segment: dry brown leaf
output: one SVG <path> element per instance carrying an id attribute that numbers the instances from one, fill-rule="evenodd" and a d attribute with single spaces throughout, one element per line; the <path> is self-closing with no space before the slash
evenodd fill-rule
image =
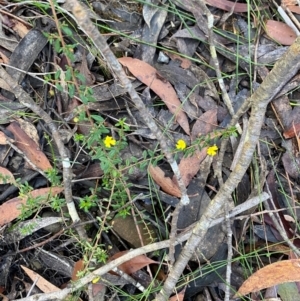
<path id="1" fill-rule="evenodd" d="M 53 196 L 63 191 L 63 188 L 59 187 L 51 187 L 49 188 L 45 188 L 37 189 L 29 193 L 28 196 L 18 197 L 16 197 L 7 201 L 1 205 L 0 206 L 0 226 L 2 226 L 10 222 L 19 216 L 21 212 L 21 205 L 22 205 L 26 204 L 27 200 L 29 197 L 33 198 L 42 197 L 43 200 L 48 199 L 49 195 Z"/>
<path id="2" fill-rule="evenodd" d="M 26 267 L 22 265 L 21 266 L 22 268 L 30 278 L 32 281 L 36 283 L 36 285 L 42 292 L 47 293 L 55 292 L 60 291 L 60 288 L 57 287 L 49 282 L 40 275 L 37 273 Z"/>
<path id="3" fill-rule="evenodd" d="M 203 148 L 201 151 L 197 150 L 192 156 L 184 158 L 182 158 L 179 164 L 179 168 L 182 179 L 186 187 L 187 187 L 193 178 L 197 173 L 199 171 L 201 162 L 206 158 L 207 154 L 207 148 Z M 173 183 L 178 183 L 174 175 L 173 179 Z"/>
<path id="4" fill-rule="evenodd" d="M 0 130 L 0 145 L 6 145 L 7 143 L 6 139 L 6 135 L 2 132 Z"/>
<path id="5" fill-rule="evenodd" d="M 300 281 L 300 259 L 293 259 L 289 260 L 282 260 L 269 265 L 261 269 L 256 272 L 245 281 L 239 289 L 234 298 L 239 296 L 243 296 L 249 293 L 253 292 L 257 292 L 263 289 L 281 284 L 281 283 L 292 282 L 296 282 Z"/>
<path id="6" fill-rule="evenodd" d="M 297 4 L 297 0 L 281 0 L 281 4 L 284 6 L 295 5 Z"/>
<path id="7" fill-rule="evenodd" d="M 163 191 L 169 194 L 177 197 L 181 197 L 181 193 L 179 188 L 177 184 L 173 182 L 171 178 L 167 177 L 165 177 L 165 174 L 162 169 L 157 166 L 155 168 L 154 166 L 150 164 L 148 168 L 149 173 L 155 182 L 160 186 Z"/>
<path id="8" fill-rule="evenodd" d="M 28 27 L 26 26 L 22 23 L 15 19 L 14 21 L 14 25 L 12 27 L 13 30 L 22 38 L 28 33 L 30 29 L 26 28 Z"/>
<path id="9" fill-rule="evenodd" d="M 273 39 L 279 43 L 283 45 L 290 45 L 295 41 L 296 37 L 297 37 L 295 32 L 289 26 L 282 22 L 272 20 L 268 20 L 266 23 L 266 32 L 269 37 Z"/>
<path id="10" fill-rule="evenodd" d="M 84 84 L 86 86 L 91 86 L 95 81 L 95 77 L 91 71 L 89 70 L 85 53 L 83 53 L 82 57 L 82 61 L 78 67 L 79 68 L 75 68 L 79 71 L 79 73 L 83 75 L 85 79 L 85 82 L 80 84 Z"/>
<path id="11" fill-rule="evenodd" d="M 15 179 L 12 173 L 7 169 L 3 167 L 0 167 L 0 184 L 5 184 L 9 183 L 13 184 L 15 183 Z"/>
<path id="12" fill-rule="evenodd" d="M 127 67 L 132 74 L 139 80 L 145 84 L 159 96 L 166 105 L 172 114 L 176 115 L 176 120 L 178 123 L 189 136 L 190 132 L 189 126 L 188 119 L 185 113 L 182 109 L 180 100 L 179 100 L 175 91 L 171 84 L 166 80 L 160 76 L 157 70 L 148 64 L 140 60 L 128 57 L 124 57 L 119 59 L 119 61 L 123 66 Z"/>
<path id="13" fill-rule="evenodd" d="M 84 266 L 84 261 L 85 260 L 81 259 L 77 261 L 76 261 L 73 268 L 71 279 L 73 281 L 77 281 L 78 279 L 77 273 L 84 270 L 85 264 Z"/>
<path id="14" fill-rule="evenodd" d="M 9 85 L 8 85 L 6 81 L 1 78 L 0 81 L 0 88 L 2 88 L 8 91 L 11 91 L 11 89 Z"/>
<path id="15" fill-rule="evenodd" d="M 23 131 L 38 145 L 39 143 L 39 137 L 38 132 L 36 128 L 33 124 L 28 121 L 25 120 L 21 118 L 14 118 L 14 119 L 18 124 Z"/>
<path id="16" fill-rule="evenodd" d="M 2 58 L 3 62 L 3 63 L 8 64 L 9 64 L 9 59 L 4 53 L 0 51 L 0 57 Z"/>
<path id="17" fill-rule="evenodd" d="M 49 170 L 47 169 L 53 168 L 52 167 L 48 159 L 42 151 L 40 150 L 38 145 L 22 130 L 16 122 L 12 122 L 7 128 L 7 130 L 11 131 L 14 135 L 15 140 L 16 140 L 14 144 L 20 149 L 35 166 L 44 171 Z"/>
<path id="18" fill-rule="evenodd" d="M 233 12 L 247 12 L 248 10 L 248 5 L 243 3 L 236 3 L 235 1 L 219 0 L 206 0 L 206 1 L 208 5 L 216 7 L 222 9 L 226 11 L 231 12 L 231 11 L 234 6 Z"/>
<path id="19" fill-rule="evenodd" d="M 195 123 L 192 129 L 191 136 L 191 140 L 193 141 L 197 138 L 198 138 L 202 135 L 206 135 L 214 130 L 217 126 L 217 114 L 218 110 L 217 109 L 213 109 L 206 112 L 199 117 Z"/>
<path id="20" fill-rule="evenodd" d="M 300 7 L 298 6 L 292 5 L 288 5 L 290 6 L 286 6 L 290 9 L 291 12 L 295 13 L 300 14 Z"/>
<path id="21" fill-rule="evenodd" d="M 4 145 L 8 144 L 7 141 L 9 139 L 4 133 L 0 131 L 0 145 Z"/>
<path id="22" fill-rule="evenodd" d="M 179 164 L 179 168 L 182 179 L 186 187 L 188 186 L 192 179 L 197 173 L 199 171 L 201 162 L 206 158 L 207 154 L 207 148 L 205 148 L 200 151 L 198 150 L 192 155 L 186 158 L 182 158 Z M 206 135 L 214 130 L 217 126 L 217 109 L 213 109 L 206 112 L 200 116 L 194 125 L 192 129 L 191 137 L 192 141 L 193 141 L 201 135 Z M 173 183 L 177 183 L 176 179 L 177 178 L 173 177 Z"/>
<path id="23" fill-rule="evenodd" d="M 173 60 L 177 60 L 181 62 L 180 67 L 184 69 L 188 69 L 192 64 L 191 60 L 190 60 L 186 58 L 182 57 L 179 55 L 175 53 L 167 52 L 169 51 L 165 51 L 163 52 Z"/>
<path id="24" fill-rule="evenodd" d="M 144 255 L 139 255 L 125 262 L 118 266 L 119 269 L 125 273 L 129 275 L 141 269 L 150 264 L 157 264 L 157 262 L 151 259 Z M 120 257 L 129 252 L 127 251 L 122 251 L 113 255 L 109 260 L 110 261 L 111 261 Z"/>
<path id="25" fill-rule="evenodd" d="M 290 138 L 294 138 L 292 137 L 298 136 L 298 135 L 300 131 L 300 123 L 294 123 L 286 130 L 285 130 L 283 134 L 284 138 L 288 139 Z"/>
<path id="26" fill-rule="evenodd" d="M 186 287 L 185 288 L 175 295 L 169 298 L 169 301 L 183 301 L 184 299 L 184 298 Z"/>
<path id="27" fill-rule="evenodd" d="M 105 290 L 106 286 L 102 283 L 92 283 L 92 293 L 93 297 L 97 296 L 101 291 Z M 94 300 L 99 300 L 96 298 L 94 298 Z"/>

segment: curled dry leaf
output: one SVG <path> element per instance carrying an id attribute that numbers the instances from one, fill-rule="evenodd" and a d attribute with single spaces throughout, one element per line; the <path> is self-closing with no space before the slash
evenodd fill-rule
<path id="1" fill-rule="evenodd" d="M 34 218 L 26 221 L 18 222 L 18 227 L 7 228 L 1 236 L 0 242 L 0 246 L 17 243 L 18 242 L 26 237 L 31 235 L 35 232 L 43 228 L 46 229 L 50 226 L 51 227 L 51 225 L 59 224 L 63 222 L 63 219 L 60 217 L 50 216 L 52 217 L 43 217 L 38 219 Z M 29 229 L 25 232 L 24 229 Z M 53 230 L 55 228 L 53 227 L 52 227 Z"/>
<path id="2" fill-rule="evenodd" d="M 148 170 L 151 176 L 156 183 L 160 186 L 163 191 L 169 194 L 177 197 L 181 197 L 181 193 L 179 188 L 177 184 L 173 182 L 171 178 L 167 177 L 165 177 L 165 174 L 162 169 L 157 166 L 155 168 L 154 166 L 150 164 L 148 168 Z"/>
<path id="3" fill-rule="evenodd" d="M 268 20 L 266 23 L 266 32 L 269 37 L 273 39 L 279 43 L 283 45 L 290 45 L 295 41 L 296 37 L 297 37 L 295 32 L 289 26 L 282 22 L 272 20 Z"/>
<path id="4" fill-rule="evenodd" d="M 283 260 L 269 265 L 264 267 L 256 272 L 245 281 L 239 289 L 234 298 L 239 296 L 243 296 L 249 293 L 253 292 L 257 292 L 263 289 L 281 284 L 281 283 L 292 282 L 296 282 L 300 281 L 300 259 L 293 259 L 289 260 Z"/>
<path id="5" fill-rule="evenodd" d="M 40 197 L 40 201 L 48 199 L 49 195 L 53 196 L 63 191 L 63 188 L 59 187 L 51 187 L 49 188 L 43 188 L 32 191 L 26 196 L 20 197 L 16 197 L 7 201 L 0 206 L 0 226 L 2 226 L 10 222 L 16 218 L 21 214 L 21 207 L 26 204 L 27 200 L 29 197 L 34 199 L 35 198 Z"/>
<path id="6" fill-rule="evenodd" d="M 123 66 L 127 67 L 132 74 L 139 80 L 145 84 L 159 96 L 166 105 L 172 114 L 176 115 L 176 120 L 178 123 L 189 136 L 190 132 L 189 126 L 188 119 L 181 107 L 181 103 L 177 96 L 176 92 L 170 83 L 159 75 L 158 71 L 154 68 L 148 64 L 140 60 L 128 57 L 124 57 L 119 59 L 119 61 Z"/>

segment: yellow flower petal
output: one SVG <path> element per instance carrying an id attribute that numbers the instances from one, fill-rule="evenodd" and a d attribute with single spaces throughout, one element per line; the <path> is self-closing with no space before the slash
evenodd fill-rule
<path id="1" fill-rule="evenodd" d="M 184 140 L 180 139 L 177 141 L 176 148 L 179 150 L 184 150 L 186 147 L 186 142 Z"/>
<path id="2" fill-rule="evenodd" d="M 215 156 L 217 154 L 218 148 L 216 145 L 212 145 L 214 146 L 208 147 L 207 151 L 207 155 L 211 156 Z"/>
<path id="3" fill-rule="evenodd" d="M 106 147 L 109 148 L 115 145 L 116 144 L 116 140 L 112 137 L 110 136 L 106 136 L 104 140 L 103 141 Z"/>
<path id="4" fill-rule="evenodd" d="M 97 277 L 93 279 L 92 282 L 94 284 L 95 284 L 102 278 L 99 277 Z"/>

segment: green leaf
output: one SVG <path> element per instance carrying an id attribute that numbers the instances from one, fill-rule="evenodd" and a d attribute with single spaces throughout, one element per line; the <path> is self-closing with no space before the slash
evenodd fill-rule
<path id="1" fill-rule="evenodd" d="M 146 160 L 146 159 L 148 155 L 147 151 L 145 149 L 142 154 L 144 160 Z"/>
<path id="2" fill-rule="evenodd" d="M 58 84 L 56 84 L 56 89 L 61 92 L 63 92 L 63 88 L 62 85 Z"/>
<path id="3" fill-rule="evenodd" d="M 141 162 L 140 168 L 144 170 L 148 165 L 148 162 L 146 161 L 142 163 Z"/>
<path id="4" fill-rule="evenodd" d="M 62 51 L 61 44 L 59 40 L 60 39 L 56 39 L 54 42 L 54 48 L 57 53 L 60 53 Z"/>
<path id="5" fill-rule="evenodd" d="M 57 80 L 60 78 L 61 73 L 61 69 L 58 69 L 55 73 L 54 77 L 56 81 Z"/>
<path id="6" fill-rule="evenodd" d="M 133 174 L 134 170 L 134 169 L 135 168 L 131 167 L 128 172 L 130 175 Z"/>
<path id="7" fill-rule="evenodd" d="M 71 36 L 73 36 L 73 32 L 72 31 L 69 27 L 64 26 L 63 25 L 62 30 L 66 35 L 70 37 Z"/>
<path id="8" fill-rule="evenodd" d="M 76 78 L 82 82 L 83 83 L 87 82 L 86 81 L 86 79 L 84 75 L 80 73 L 77 73 L 76 76 Z M 80 87 L 85 89 L 85 86 L 82 86 Z"/>
<path id="9" fill-rule="evenodd" d="M 100 123 L 103 123 L 104 122 L 104 118 L 103 117 L 99 115 L 93 115 L 95 114 L 91 115 L 91 118 Z"/>
<path id="10" fill-rule="evenodd" d="M 72 78 L 72 72 L 71 68 L 68 68 L 66 72 L 65 73 L 65 79 L 66 81 L 70 81 Z"/>
<path id="11" fill-rule="evenodd" d="M 75 94 L 75 85 L 73 84 L 68 84 L 68 91 L 70 98 L 73 98 Z"/>
<path id="12" fill-rule="evenodd" d="M 151 157 L 153 157 L 154 156 L 154 152 L 153 151 L 149 149 L 148 151 L 148 155 Z"/>
<path id="13" fill-rule="evenodd" d="M 88 99 L 85 95 L 80 95 L 80 98 L 83 104 L 88 104 L 89 100 Z"/>
<path id="14" fill-rule="evenodd" d="M 135 157 L 131 157 L 131 162 L 136 163 L 138 162 L 138 159 Z"/>

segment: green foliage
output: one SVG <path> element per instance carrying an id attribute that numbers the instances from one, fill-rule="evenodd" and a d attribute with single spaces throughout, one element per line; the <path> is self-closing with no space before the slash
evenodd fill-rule
<path id="1" fill-rule="evenodd" d="M 10 183 L 11 179 L 12 180 L 11 176 L 0 174 L 0 178 L 1 184 L 6 184 Z"/>
<path id="2" fill-rule="evenodd" d="M 23 183 L 25 184 L 19 185 L 19 196 L 22 197 L 27 197 L 27 196 L 33 189 L 28 183 L 28 182 Z"/>
<path id="3" fill-rule="evenodd" d="M 82 109 L 74 119 L 75 123 L 90 123 L 91 128 L 87 136 L 79 133 L 74 133 L 74 140 L 90 155 L 93 160 L 98 161 L 104 175 L 99 183 L 99 188 L 110 192 L 109 202 L 109 206 L 115 210 L 119 210 L 118 214 L 124 217 L 130 213 L 129 208 L 125 206 L 128 201 L 128 197 L 127 193 L 130 186 L 128 175 L 134 172 L 136 168 L 144 170 L 148 167 L 149 163 L 156 165 L 165 158 L 158 148 L 154 150 L 149 149 L 143 151 L 141 158 L 122 159 L 122 151 L 128 146 L 126 136 L 130 129 L 125 119 L 120 119 L 112 126 L 108 127 L 103 117 L 96 113 L 88 114 Z M 93 89 L 84 84 L 86 80 L 82 74 L 71 66 L 66 65 L 64 70 L 58 67 L 53 73 L 45 76 L 45 82 L 54 87 L 57 91 L 67 93 L 70 98 L 78 97 L 84 105 L 96 101 L 93 93 Z M 232 128 L 226 130 L 216 131 L 210 135 L 200 137 L 194 141 L 192 145 L 184 150 L 184 155 L 187 156 L 193 153 L 196 148 L 201 148 L 215 144 L 217 139 L 227 138 L 232 135 L 236 135 L 236 129 Z M 72 44 L 61 39 L 61 35 L 57 33 L 47 33 L 46 35 L 50 43 L 54 48 L 57 53 L 65 55 L 70 62 L 74 62 L 74 50 L 78 43 Z M 94 192 L 80 199 L 78 207 L 84 211 L 89 211 L 92 207 L 99 206 L 98 197 L 99 193 Z M 29 199 L 27 203 L 24 207 L 22 217 L 28 216 L 41 207 L 37 200 Z M 46 172 L 48 179 L 54 187 L 61 185 L 61 177 L 58 173 L 57 168 L 53 168 Z M 63 35 L 63 39 L 73 37 L 73 33 L 76 28 L 71 28 L 71 25 L 62 20 L 59 25 L 59 29 Z M 54 210 L 60 211 L 66 202 L 58 197 L 54 197 L 48 202 Z M 52 146 L 50 137 L 45 136 L 51 149 L 53 159 L 56 160 L 56 156 Z M 20 195 L 26 195 L 27 190 L 32 189 L 25 185 L 21 185 Z M 175 157 L 183 150 L 176 150 L 174 146 L 173 152 Z M 25 209 L 29 211 L 25 215 Z"/>
<path id="4" fill-rule="evenodd" d="M 90 208 L 96 206 L 97 204 L 96 199 L 97 201 L 97 197 L 94 195 L 90 195 L 92 196 L 86 196 L 80 199 L 79 204 L 80 209 L 84 210 L 84 211 L 88 212 Z"/>
<path id="5" fill-rule="evenodd" d="M 83 259 L 86 266 L 88 267 L 90 261 L 91 262 L 92 261 L 97 263 L 97 264 L 101 263 L 102 264 L 107 262 L 108 256 L 107 252 L 105 249 L 105 245 L 98 243 L 99 239 L 99 232 L 96 236 L 96 240 L 92 243 L 91 243 L 87 241 L 80 241 L 80 246 L 83 252 Z M 94 269 L 93 267 L 90 267 L 82 271 L 78 272 L 77 276 L 79 277 L 83 277 L 88 272 L 86 271 L 90 271 Z"/>
<path id="6" fill-rule="evenodd" d="M 35 222 L 31 222 L 33 223 L 30 223 L 25 226 L 24 226 L 20 229 L 20 233 L 25 236 L 26 235 L 27 235 L 33 232 L 33 230 L 35 227 L 36 223 Z"/>
<path id="7" fill-rule="evenodd" d="M 52 168 L 50 169 L 49 169 L 45 172 L 49 181 L 50 181 L 53 186 L 59 186 L 61 183 L 61 176 L 58 175 L 58 170 L 54 169 L 56 168 Z"/>
<path id="8" fill-rule="evenodd" d="M 62 209 L 66 204 L 65 199 L 60 198 L 57 196 L 53 196 L 55 197 L 52 197 L 50 201 L 50 205 L 52 209 L 58 212 L 62 210 Z"/>
<path id="9" fill-rule="evenodd" d="M 229 138 L 230 136 L 237 137 L 237 131 L 235 127 L 231 127 L 231 128 L 220 130 L 216 130 L 204 136 L 199 137 L 193 141 L 192 145 L 185 150 L 184 151 L 184 156 L 187 157 L 194 154 L 196 147 L 197 146 L 200 150 L 206 147 L 209 147 L 217 143 L 218 140 L 225 139 Z"/>
<path id="10" fill-rule="evenodd" d="M 125 217 L 131 214 L 127 205 L 128 200 L 128 190 L 130 186 L 128 175 L 134 172 L 136 168 L 144 170 L 148 167 L 149 163 L 156 165 L 165 158 L 159 149 L 144 150 L 140 158 L 132 157 L 123 161 L 122 152 L 128 145 L 126 137 L 130 129 L 125 119 L 120 119 L 113 125 L 108 125 L 103 117 L 96 113 L 90 114 L 81 110 L 74 119 L 74 123 L 90 123 L 91 129 L 87 135 L 75 133 L 73 138 L 91 157 L 95 162 L 99 162 L 103 175 L 99 183 L 99 187 L 95 188 L 90 194 L 79 199 L 79 208 L 86 212 L 90 211 L 93 207 L 97 207 L 107 213 L 112 209 L 117 211 L 118 216 Z M 45 75 L 44 81 L 60 92 L 67 93 L 70 98 L 77 97 L 85 105 L 96 101 L 92 88 L 85 85 L 86 77 L 71 66 L 67 66 L 64 70 L 59 67 L 51 74 Z M 82 241 L 78 242 L 83 251 L 86 267 L 91 261 L 98 263 L 106 263 L 108 256 L 105 247 L 99 243 L 101 231 L 105 231 L 109 228 L 104 226 L 109 217 L 107 215 L 105 221 L 99 220 L 101 228 L 94 242 Z M 202 148 L 214 145 L 218 140 L 238 135 L 235 128 L 224 130 L 219 130 L 195 140 L 192 145 L 183 150 L 177 150 L 174 143 L 173 155 L 178 158 L 183 151 L 185 157 L 194 153 L 197 148 Z M 51 206 L 52 210 L 61 211 L 66 204 L 64 199 L 57 196 L 46 199 L 41 197 L 30 198 L 22 208 L 20 219 L 24 219 L 46 206 Z M 70 61 L 74 63 L 74 50 L 77 44 L 65 43 L 57 33 L 45 33 L 50 43 L 58 54 L 65 55 Z M 53 186 L 60 186 L 62 181 L 57 168 L 53 168 L 46 172 L 48 179 Z M 62 21 L 59 25 L 64 38 L 73 37 L 73 31 L 68 23 Z M 185 14 L 174 10 L 175 6 L 171 6 L 167 9 L 181 17 L 183 24 L 191 18 L 189 14 Z M 33 189 L 26 183 L 20 186 L 20 196 L 26 196 Z M 110 194 L 106 200 L 99 200 L 99 191 L 106 191 Z M 49 137 L 46 137 L 50 146 L 54 162 L 57 160 Z M 78 276 L 83 276 L 92 269 L 88 267 L 86 270 L 78 272 Z M 45 6 L 41 9 L 49 9 L 49 5 Z M 151 229 L 147 230 L 151 236 Z M 108 32 L 113 31 L 108 28 Z"/>
<path id="11" fill-rule="evenodd" d="M 106 247 L 103 245 L 101 245 L 97 247 L 94 252 L 94 256 L 98 264 L 99 263 L 106 263 L 107 259 L 108 259 L 108 255 L 106 250 L 104 248 Z"/>

